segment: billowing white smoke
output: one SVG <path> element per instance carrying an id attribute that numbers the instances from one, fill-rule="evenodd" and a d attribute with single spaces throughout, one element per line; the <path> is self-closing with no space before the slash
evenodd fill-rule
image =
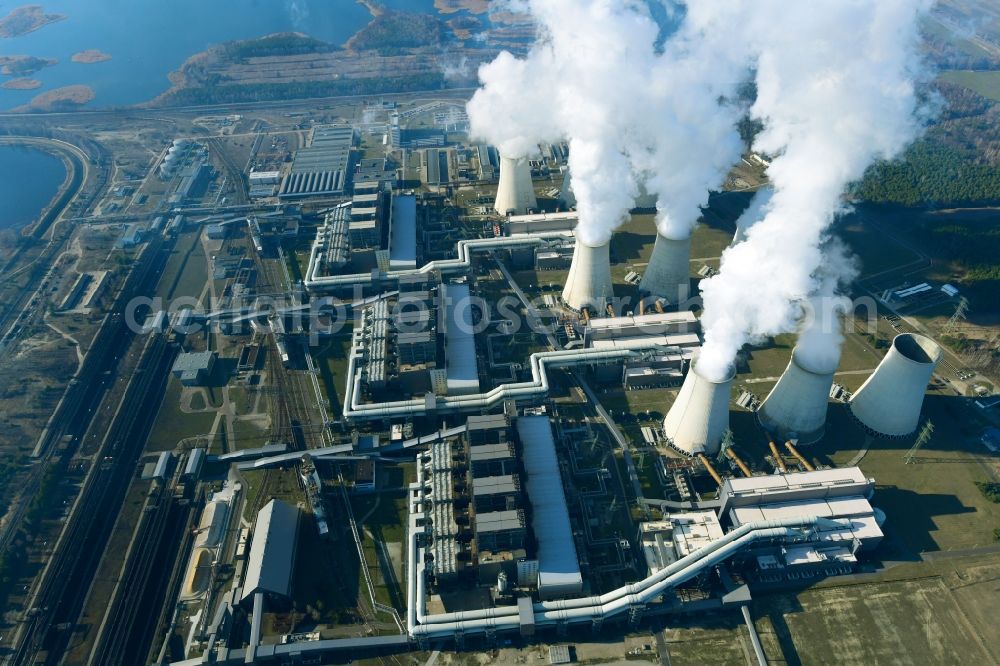
<path id="1" fill-rule="evenodd" d="M 689 7 L 730 44 L 730 54 L 742 52 L 756 63 L 757 98 L 751 111 L 766 127 L 755 141 L 755 149 L 774 156 L 768 171 L 775 191 L 765 218 L 753 226 L 746 241 L 724 251 L 720 275 L 703 282 L 705 344 L 698 362 L 699 373 L 709 378 L 724 378 L 741 346 L 754 338 L 795 330 L 801 311 L 800 304 L 820 289 L 821 245 L 831 222 L 841 209 L 841 198 L 848 183 L 858 179 L 876 158 L 890 158 L 899 153 L 920 131 L 914 82 L 922 75 L 917 50 L 919 17 L 930 8 L 931 0 L 815 0 L 791 3 L 784 0 L 758 0 L 752 3 L 735 3 L 730 0 L 700 0 Z"/>
<path id="2" fill-rule="evenodd" d="M 650 111 L 642 103 L 656 56 L 655 47 L 659 29 L 643 4 L 630 0 L 526 0 L 517 6 L 530 12 L 538 25 L 539 39 L 523 61 L 505 53 L 479 70 L 482 86 L 468 105 L 472 136 L 495 143 L 502 154 L 513 158 L 530 154 L 538 142 L 566 138 L 570 146 L 569 163 L 579 216 L 577 234 L 582 242 L 594 246 L 608 242 L 614 229 L 625 219 L 638 192 L 631 156 L 648 144 L 637 128 L 637 118 Z"/>
<path id="3" fill-rule="evenodd" d="M 736 221 L 737 235 L 745 239 L 748 232 L 751 227 L 762 219 L 763 219 L 770 207 L 770 202 L 773 195 L 773 190 L 768 187 L 759 190 L 755 192 L 748 206 Z"/>
<path id="4" fill-rule="evenodd" d="M 736 97 L 739 84 L 747 78 L 749 62 L 744 58 L 727 56 L 729 46 L 713 28 L 710 17 L 689 10 L 688 15 L 677 31 L 666 43 L 662 54 L 654 60 L 647 91 L 643 91 L 644 113 L 636 120 L 637 130 L 646 138 L 648 149 L 634 156 L 635 167 L 644 174 L 647 191 L 657 195 L 657 228 L 666 238 L 680 239 L 688 237 L 696 225 L 711 191 L 720 187 L 726 175 L 739 160 L 744 147 L 736 126 L 746 110 Z"/>
<path id="5" fill-rule="evenodd" d="M 518 59 L 508 52 L 501 52 L 495 60 L 480 67 L 479 76 L 482 85 L 467 105 L 471 136 L 493 143 L 504 156 L 515 158 L 525 157 L 537 151 L 537 144 L 541 141 L 557 139 L 563 135 L 555 115 L 550 108 L 553 79 L 554 55 L 550 49 L 535 47 L 526 59 Z"/>
<path id="6" fill-rule="evenodd" d="M 857 265 L 853 257 L 842 243 L 834 239 L 824 246 L 822 268 L 817 273 L 818 285 L 815 291 L 803 305 L 803 316 L 799 323 L 799 331 L 796 346 L 796 356 L 800 364 L 816 373 L 825 374 L 834 372 L 839 363 L 841 346 L 843 341 L 843 316 L 851 310 L 851 300 L 840 294 L 840 289 L 854 279 L 858 272 Z"/>

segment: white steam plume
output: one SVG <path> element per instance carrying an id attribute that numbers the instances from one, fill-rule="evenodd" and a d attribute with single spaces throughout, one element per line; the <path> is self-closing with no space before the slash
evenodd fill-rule
<path id="1" fill-rule="evenodd" d="M 796 350 L 796 356 L 800 364 L 813 372 L 825 374 L 834 372 L 839 364 L 843 335 L 843 315 L 851 310 L 851 301 L 840 293 L 841 289 L 858 275 L 857 263 L 846 247 L 838 239 L 832 239 L 824 246 L 822 268 L 817 273 L 818 287 L 803 306 L 804 316 L 800 321 Z"/>
<path id="2" fill-rule="evenodd" d="M 736 221 L 736 231 L 733 243 L 741 242 L 745 240 L 750 228 L 764 217 L 770 208 L 770 202 L 773 195 L 773 189 L 766 187 L 755 192 L 748 206 Z"/>
<path id="3" fill-rule="evenodd" d="M 635 168 L 644 174 L 646 189 L 657 196 L 657 226 L 660 233 L 669 238 L 679 239 L 688 237 L 696 225 L 711 192 L 722 184 L 726 175 L 739 160 L 744 147 L 736 125 L 746 111 L 735 96 L 740 84 L 748 78 L 750 62 L 744 57 L 730 57 L 725 35 L 714 31 L 711 15 L 704 15 L 689 8 L 685 20 L 664 45 L 663 53 L 656 58 L 651 71 L 645 111 L 637 120 L 638 130 L 647 138 L 648 151 L 634 155 Z"/>
<path id="4" fill-rule="evenodd" d="M 570 148 L 569 162 L 579 217 L 577 237 L 588 245 L 606 244 L 615 228 L 626 218 L 638 192 L 631 155 L 647 149 L 648 141 L 637 129 L 639 115 L 649 112 L 643 103 L 656 55 L 655 48 L 659 30 L 644 4 L 631 0 L 526 0 L 517 6 L 530 12 L 537 24 L 540 37 L 523 61 L 505 52 L 479 70 L 482 86 L 468 105 L 472 135 L 497 145 L 501 153 L 514 158 L 533 152 L 538 142 L 565 138 Z"/>
<path id="5" fill-rule="evenodd" d="M 698 362 L 699 373 L 709 378 L 724 378 L 741 346 L 756 337 L 795 330 L 803 302 L 821 287 L 822 244 L 831 221 L 841 209 L 841 196 L 849 183 L 861 177 L 874 159 L 894 157 L 916 136 L 920 128 L 915 83 L 922 73 L 917 53 L 919 17 L 930 8 L 931 0 L 816 0 L 792 3 L 782 0 L 763 0 L 735 3 L 730 0 L 700 0 L 688 8 L 708 20 L 731 45 L 730 54 L 742 51 L 756 63 L 757 98 L 750 112 L 765 125 L 755 142 L 755 149 L 775 156 L 768 171 L 775 191 L 766 217 L 752 227 L 747 240 L 724 251 L 720 275 L 703 282 L 705 344 Z"/>

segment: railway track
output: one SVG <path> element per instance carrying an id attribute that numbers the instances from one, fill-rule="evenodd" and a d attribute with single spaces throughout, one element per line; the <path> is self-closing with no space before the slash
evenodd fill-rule
<path id="1" fill-rule="evenodd" d="M 64 455 L 64 463 L 69 458 L 99 412 L 98 408 L 113 380 L 115 370 L 131 340 L 131 334 L 122 311 L 131 297 L 146 290 L 153 279 L 157 279 L 166 260 L 157 241 L 146 248 L 136 268 L 129 276 L 123 286 L 117 308 L 106 317 L 80 367 L 40 438 L 34 454 L 38 460 L 22 483 L 22 490 L 9 509 L 0 540 L 0 553 L 7 550 L 20 530 L 25 516 L 47 470 L 55 462 L 55 455 L 59 442 L 69 437 L 74 446 Z"/>
<path id="2" fill-rule="evenodd" d="M 97 666 L 108 664 L 135 664 L 144 662 L 157 629 L 157 624 L 146 620 L 150 610 L 162 607 L 176 549 L 170 546 L 183 540 L 183 531 L 190 508 L 178 504 L 169 488 L 162 484 L 153 489 L 144 507 L 142 519 L 135 532 L 129 554 L 88 663 Z"/>
<path id="3" fill-rule="evenodd" d="M 148 340 L 140 365 L 141 371 L 134 375 L 101 447 L 60 538 L 32 598 L 32 607 L 28 610 L 12 658 L 7 661 L 15 665 L 31 663 L 44 647 L 47 651 L 45 663 L 59 664 L 71 635 L 60 627 L 72 626 L 78 618 L 108 540 L 138 459 L 152 423 L 151 411 L 143 409 L 153 391 L 162 389 L 176 350 L 159 337 Z"/>

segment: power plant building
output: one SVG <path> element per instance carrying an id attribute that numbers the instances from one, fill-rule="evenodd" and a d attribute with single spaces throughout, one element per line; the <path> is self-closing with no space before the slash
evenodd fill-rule
<path id="1" fill-rule="evenodd" d="M 468 284 L 458 284 L 441 285 L 441 293 L 445 311 L 445 347 L 448 396 L 478 393 L 480 389 L 477 357 L 476 352 L 470 290 Z"/>
<path id="2" fill-rule="evenodd" d="M 252 601 L 255 594 L 261 592 L 274 600 L 285 601 L 290 598 L 298 533 L 300 512 L 298 508 L 273 498 L 257 514 L 245 576 L 243 582 L 241 603 L 245 604 Z"/>
<path id="3" fill-rule="evenodd" d="M 417 243 L 417 216 L 416 197 L 412 195 L 402 195 L 393 197 L 389 235 L 389 268 L 394 271 L 398 270 L 415 269 L 417 265 L 416 249 Z"/>
<path id="4" fill-rule="evenodd" d="M 654 313 L 641 315 L 619 317 L 597 318 L 590 319 L 586 332 L 587 339 L 592 341 L 660 335 L 693 334 L 700 332 L 700 322 L 693 312 L 685 310 L 677 312 Z"/>
<path id="5" fill-rule="evenodd" d="M 573 231 L 579 219 L 578 213 L 574 211 L 568 212 L 543 213 L 519 215 L 512 215 L 507 218 L 506 225 L 507 233 L 511 236 L 523 234 L 564 231 Z"/>
<path id="6" fill-rule="evenodd" d="M 538 592 L 541 600 L 581 593 L 583 584 L 575 542 L 570 521 L 549 417 L 542 415 L 519 416 L 516 425 L 522 448 L 522 461 L 525 468 L 527 493 L 532 506 L 532 526 L 538 545 Z"/>
<path id="7" fill-rule="evenodd" d="M 874 491 L 874 480 L 866 477 L 858 467 L 851 467 L 785 474 L 726 479 L 720 491 L 720 515 L 727 519 L 734 529 L 747 524 L 762 521 L 780 520 L 804 516 L 814 516 L 822 519 L 802 541 L 777 548 L 765 548 L 751 551 L 759 575 L 766 579 L 778 579 L 797 576 L 794 572 L 804 570 L 831 573 L 846 573 L 853 569 L 859 552 L 875 548 L 883 538 L 881 526 L 885 516 L 869 503 Z"/>
<path id="8" fill-rule="evenodd" d="M 348 125 L 328 125 L 315 127 L 312 132 L 310 146 L 296 152 L 291 168 L 282 181 L 279 192 L 279 198 L 284 199 L 302 198 L 312 196 L 335 196 L 344 194 L 348 184 L 354 135 L 354 129 Z"/>
<path id="9" fill-rule="evenodd" d="M 216 352 L 210 350 L 201 352 L 189 352 L 178 355 L 172 367 L 172 373 L 185 386 L 196 386 L 203 385 L 212 374 L 217 356 Z"/>

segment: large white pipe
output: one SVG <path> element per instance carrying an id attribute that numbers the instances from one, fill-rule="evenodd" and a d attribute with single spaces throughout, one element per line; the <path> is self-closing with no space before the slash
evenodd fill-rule
<path id="1" fill-rule="evenodd" d="M 658 232 L 650 260 L 640 282 L 639 290 L 664 299 L 672 304 L 684 303 L 690 297 L 690 269 L 691 239 L 690 235 L 684 238 L 669 238 Z"/>
<path id="2" fill-rule="evenodd" d="M 501 156 L 499 183 L 494 206 L 495 212 L 501 215 L 514 214 L 524 214 L 537 207 L 537 201 L 531 177 L 530 166 L 526 157 L 516 158 Z"/>
<path id="3" fill-rule="evenodd" d="M 729 406 L 732 382 L 735 375 L 735 368 L 731 369 L 729 376 L 722 381 L 712 381 L 699 375 L 696 363 L 689 371 L 674 403 L 668 412 L 663 423 L 664 433 L 674 446 L 689 455 L 694 455 L 700 452 L 712 454 L 719 452 L 721 440 L 729 425 Z"/>
<path id="4" fill-rule="evenodd" d="M 582 349 L 562 350 L 534 353 L 529 359 L 532 375 L 531 381 L 500 385 L 485 393 L 454 396 L 437 396 L 429 410 L 427 400 L 423 398 L 390 402 L 366 404 L 360 402 L 360 377 L 356 371 L 358 358 L 353 352 L 349 357 L 349 361 L 343 412 L 346 419 L 372 419 L 423 414 L 429 411 L 442 412 L 457 411 L 491 407 L 509 399 L 528 399 L 548 394 L 550 386 L 546 370 L 550 367 L 568 367 L 630 358 L 643 352 L 661 348 L 652 341 L 647 347 L 632 349 Z"/>
<path id="5" fill-rule="evenodd" d="M 887 437 L 904 437 L 914 432 L 918 425 L 926 388 L 942 355 L 941 347 L 929 337 L 909 333 L 896 336 L 889 351 L 875 371 L 849 401 L 850 411 L 870 432 Z"/>
<path id="6" fill-rule="evenodd" d="M 802 359 L 797 348 L 793 352 L 788 366 L 757 412 L 760 423 L 780 440 L 796 439 L 805 444 L 817 442 L 824 435 L 829 395 L 834 379 L 836 362 L 830 367 L 821 368 Z"/>
<path id="7" fill-rule="evenodd" d="M 446 274 L 467 271 L 471 265 L 471 257 L 473 253 L 491 250 L 519 247 L 545 245 L 553 242 L 562 241 L 571 236 L 570 231 L 557 231 L 504 237 L 462 240 L 456 244 L 457 258 L 429 262 L 420 268 L 391 271 L 385 275 L 389 278 L 397 278 L 409 275 L 439 272 Z M 316 276 L 321 265 L 322 241 L 317 239 L 312 246 L 306 273 L 303 283 L 307 290 L 314 291 L 333 288 L 372 284 L 373 279 L 372 273 Z"/>
<path id="8" fill-rule="evenodd" d="M 594 246 L 589 245 L 577 238 L 570 269 L 562 295 L 563 301 L 571 308 L 578 311 L 588 308 L 603 314 L 606 303 L 614 297 L 613 283 L 610 268 L 610 243 Z"/>
<path id="9" fill-rule="evenodd" d="M 613 617 L 633 606 L 641 606 L 654 600 L 668 589 L 681 584 L 759 540 L 789 537 L 797 534 L 796 530 L 816 526 L 822 519 L 810 516 L 756 522 L 743 525 L 722 538 L 694 552 L 640 581 L 623 586 L 606 594 L 579 599 L 542 602 L 533 604 L 534 624 L 539 625 L 579 622 Z M 408 599 L 408 630 L 411 636 L 442 637 L 465 633 L 479 633 L 491 630 L 514 630 L 520 626 L 517 608 L 511 606 L 491 609 L 427 616 L 423 611 L 426 601 L 419 581 L 408 588 L 418 593 Z M 423 561 L 421 551 L 412 550 L 408 570 L 414 569 L 418 556 Z M 416 549 L 416 541 L 411 534 L 410 547 Z M 422 565 L 417 576 L 423 577 Z"/>

